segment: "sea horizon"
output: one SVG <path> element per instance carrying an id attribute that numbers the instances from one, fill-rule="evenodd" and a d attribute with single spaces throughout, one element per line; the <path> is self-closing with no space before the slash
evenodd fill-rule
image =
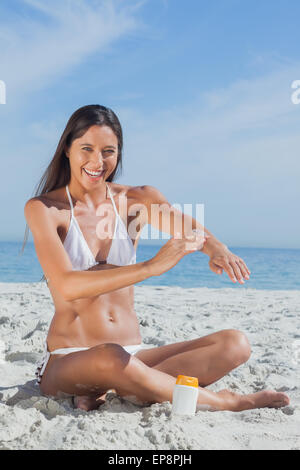
<path id="1" fill-rule="evenodd" d="M 230 250 L 232 250 L 236 248 L 241 249 L 245 248 L 248 249 L 256 249 L 277 250 L 289 250 L 300 251 L 300 246 L 299 248 L 291 247 L 287 247 L 275 246 L 277 247 L 269 246 L 251 246 L 235 244 L 231 246 L 227 245 Z M 158 239 L 140 239 L 139 244 L 138 246 L 145 245 L 162 246 L 167 242 L 169 238 L 165 238 L 165 239 L 160 238 Z M 0 238 L 0 244 L 3 243 L 9 243 L 20 244 L 22 248 L 23 242 L 23 238 L 20 240 L 1 240 Z M 27 241 L 26 240 L 26 245 L 29 244 L 35 245 L 33 244 L 35 243 L 31 240 Z"/>
<path id="2" fill-rule="evenodd" d="M 300 249 L 290 248 L 279 248 L 233 247 L 227 246 L 230 250 L 244 260 L 251 272 L 250 279 L 243 284 L 233 283 L 225 272 L 221 275 L 213 274 L 208 265 L 209 257 L 199 251 L 185 256 L 170 270 L 159 276 L 154 276 L 135 285 L 153 285 L 176 286 L 187 288 L 199 287 L 218 288 L 252 288 L 260 290 L 300 290 Z M 39 282 L 44 274 L 37 258 L 33 241 L 27 241 L 22 255 L 21 253 L 23 241 L 0 241 L 0 282 L 12 283 L 31 282 Z M 167 241 L 167 239 L 150 241 L 141 240 L 137 250 L 137 263 L 151 259 Z"/>

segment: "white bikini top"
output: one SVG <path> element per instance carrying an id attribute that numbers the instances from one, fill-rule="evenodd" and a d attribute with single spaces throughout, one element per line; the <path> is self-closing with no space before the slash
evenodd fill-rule
<path id="1" fill-rule="evenodd" d="M 70 258 L 74 270 L 85 270 L 98 264 L 85 239 L 78 223 L 74 215 L 72 200 L 69 191 L 68 185 L 66 185 L 66 190 L 70 204 L 71 212 L 71 218 L 69 228 L 63 244 Z M 110 249 L 106 262 L 109 264 L 120 266 L 128 265 L 136 263 L 136 253 L 131 238 L 130 238 L 124 223 L 117 211 L 110 189 L 107 184 L 106 184 L 113 206 L 116 217 L 115 222 L 114 234 L 112 239 L 112 243 Z"/>

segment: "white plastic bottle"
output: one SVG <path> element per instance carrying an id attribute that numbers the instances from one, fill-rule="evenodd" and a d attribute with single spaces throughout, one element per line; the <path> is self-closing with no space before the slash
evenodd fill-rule
<path id="1" fill-rule="evenodd" d="M 173 391 L 172 406 L 172 413 L 178 415 L 195 415 L 197 403 L 198 395 L 198 378 L 187 376 L 182 375 L 178 375 Z"/>

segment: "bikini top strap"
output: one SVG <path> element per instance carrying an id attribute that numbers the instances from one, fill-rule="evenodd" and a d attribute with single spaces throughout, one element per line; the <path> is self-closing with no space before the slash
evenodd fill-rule
<path id="1" fill-rule="evenodd" d="M 73 205 L 71 197 L 69 191 L 68 185 L 66 185 L 66 190 L 70 205 L 71 210 L 71 214 L 72 218 L 74 216 L 73 211 Z M 109 187 L 106 182 L 106 186 L 108 190 L 110 197 L 111 200 L 115 211 L 116 215 L 118 215 L 118 212 L 112 195 L 111 191 Z"/>
<path id="2" fill-rule="evenodd" d="M 73 205 L 71 197 L 69 192 L 68 185 L 66 185 L 66 190 L 70 205 L 71 211 L 71 216 L 73 219 Z"/>
<path id="3" fill-rule="evenodd" d="M 106 186 L 107 188 L 112 202 L 116 216 L 118 216 L 118 212 L 113 198 L 111 191 L 108 185 L 107 184 L 106 182 Z"/>

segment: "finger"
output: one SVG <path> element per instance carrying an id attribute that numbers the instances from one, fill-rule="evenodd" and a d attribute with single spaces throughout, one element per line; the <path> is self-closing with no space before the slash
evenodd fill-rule
<path id="1" fill-rule="evenodd" d="M 248 280 L 249 280 L 249 276 L 247 268 L 244 262 L 242 262 L 244 261 L 240 259 L 236 261 L 238 264 L 242 273 L 243 277 Z"/>
<path id="2" fill-rule="evenodd" d="M 203 230 L 199 229 L 192 229 L 192 231 L 194 234 L 210 238 L 210 235 L 209 235 L 202 229 Z"/>
<path id="3" fill-rule="evenodd" d="M 189 251 L 189 250 L 193 250 L 193 251 L 202 249 L 204 244 L 206 241 L 206 237 L 202 236 L 204 235 L 202 234 L 198 233 L 193 233 L 185 236 L 185 249 Z"/>
<path id="4" fill-rule="evenodd" d="M 225 262 L 223 268 L 228 275 L 230 279 L 234 282 L 238 282 L 237 281 L 234 270 L 233 269 L 231 265 L 227 262 Z"/>
<path id="5" fill-rule="evenodd" d="M 204 245 L 205 241 L 204 239 L 200 239 L 198 238 L 197 240 L 189 241 L 185 241 L 185 250 L 188 251 L 198 251 L 202 249 Z"/>
<path id="6" fill-rule="evenodd" d="M 244 284 L 244 282 L 241 270 L 239 264 L 235 261 L 231 262 L 231 264 L 234 271 L 236 279 L 237 279 L 239 283 Z"/>
<path id="7" fill-rule="evenodd" d="M 217 274 L 222 274 L 223 270 L 220 266 L 216 265 L 214 262 L 210 261 L 209 264 L 210 269 Z"/>
<path id="8" fill-rule="evenodd" d="M 243 259 L 238 260 L 241 262 L 244 268 L 248 275 L 250 275 L 250 273 L 251 273 L 246 264 L 243 260 Z"/>

